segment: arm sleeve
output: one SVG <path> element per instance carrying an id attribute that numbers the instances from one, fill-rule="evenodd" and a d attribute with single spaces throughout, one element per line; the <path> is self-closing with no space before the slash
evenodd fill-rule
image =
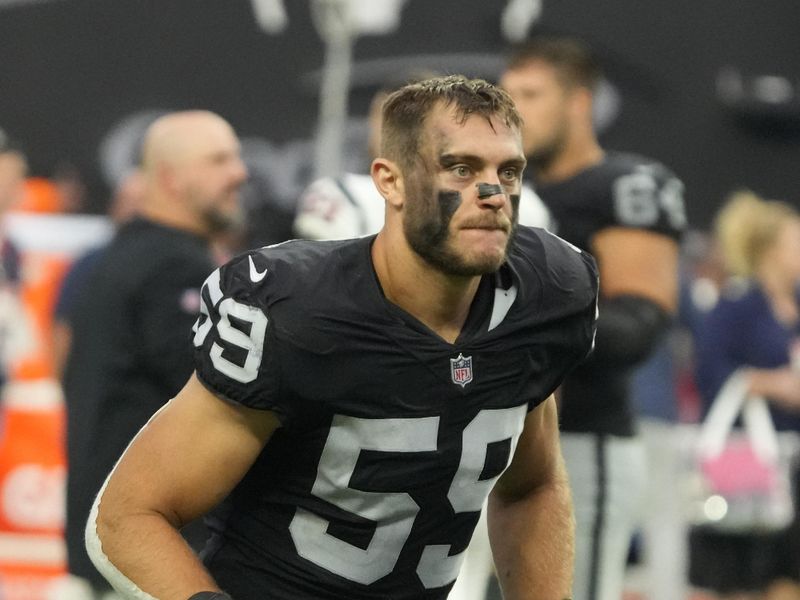
<path id="1" fill-rule="evenodd" d="M 552 216 L 547 208 L 541 199 L 532 188 L 527 185 L 523 185 L 521 191 L 519 209 L 519 223 L 526 226 L 539 227 L 549 230 L 553 230 Z"/>
<path id="2" fill-rule="evenodd" d="M 687 219 L 684 200 L 684 187 L 682 182 L 664 166 L 658 163 L 645 163 L 638 165 L 630 171 L 616 177 L 610 185 L 615 224 L 628 227 L 645 229 L 680 240 L 687 225 Z"/>
<path id="3" fill-rule="evenodd" d="M 356 237 L 365 233 L 366 225 L 356 202 L 342 180 L 331 178 L 323 178 L 312 182 L 301 195 L 298 204 L 298 212 L 293 225 L 295 233 L 298 237 L 306 239 L 327 240 L 346 239 Z"/>
<path id="4" fill-rule="evenodd" d="M 237 256 L 225 266 L 214 271 L 202 286 L 200 314 L 193 328 L 194 362 L 196 374 L 202 383 L 215 394 L 232 402 L 256 409 L 271 410 L 277 413 L 285 425 L 290 414 L 281 392 L 280 366 L 276 344 L 269 318 L 269 307 L 277 286 L 265 264 L 263 255 L 257 252 Z M 258 279 L 260 273 L 264 273 L 263 279 Z"/>
<path id="5" fill-rule="evenodd" d="M 592 256 L 554 235 L 550 234 L 543 237 L 546 249 L 545 268 L 542 275 L 543 287 L 547 288 L 536 316 L 549 324 L 538 333 L 539 343 L 532 345 L 529 351 L 535 363 L 548 365 L 537 377 L 537 392 L 530 395 L 536 400 L 529 402 L 529 410 L 549 396 L 575 367 L 583 362 L 592 351 L 595 342 L 597 322 L 597 303 L 599 283 L 596 262 Z"/>
<path id="6" fill-rule="evenodd" d="M 595 349 L 591 359 L 599 365 L 624 367 L 634 366 L 648 357 L 672 322 L 671 316 L 657 304 L 643 297 L 630 295 L 623 295 L 600 300 Z"/>

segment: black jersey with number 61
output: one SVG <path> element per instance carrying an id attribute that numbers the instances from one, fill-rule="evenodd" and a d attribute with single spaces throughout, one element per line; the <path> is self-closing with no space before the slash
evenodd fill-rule
<path id="1" fill-rule="evenodd" d="M 597 275 L 592 258 L 545 231 L 520 227 L 505 265 L 496 274 L 484 277 L 462 335 L 452 345 L 384 298 L 369 256 L 373 237 L 340 242 L 293 241 L 243 254 L 212 274 L 204 284 L 202 315 L 193 330 L 198 378 L 217 395 L 235 403 L 276 412 L 282 423 L 248 473 L 209 520 L 214 534 L 203 559 L 218 583 L 238 600 L 317 598 L 354 599 L 446 599 L 486 496 L 511 459 L 528 411 L 548 397 L 570 369 L 591 350 L 596 307 Z"/>

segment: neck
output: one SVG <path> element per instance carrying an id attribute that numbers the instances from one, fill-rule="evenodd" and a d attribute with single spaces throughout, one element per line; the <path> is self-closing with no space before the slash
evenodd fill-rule
<path id="1" fill-rule="evenodd" d="M 372 248 L 372 259 L 378 279 L 388 300 L 412 315 L 449 343 L 453 343 L 461 332 L 480 281 L 480 276 L 468 277 L 449 276 L 430 266 L 410 248 L 404 240 L 389 240 L 390 234 L 385 229 L 377 236 Z"/>
<path id="2" fill-rule="evenodd" d="M 186 231 L 205 238 L 209 237 L 208 233 L 201 225 L 196 217 L 180 209 L 175 199 L 163 197 L 154 194 L 149 196 L 143 203 L 138 213 L 143 217 L 147 219 L 166 226 Z"/>
<path id="3" fill-rule="evenodd" d="M 533 165 L 537 183 L 556 183 L 569 178 L 586 169 L 599 163 L 603 160 L 605 153 L 592 134 L 581 140 L 572 140 L 548 163 L 544 165 Z"/>
<path id="4" fill-rule="evenodd" d="M 778 269 L 773 269 L 767 264 L 762 267 L 757 274 L 757 278 L 779 320 L 785 323 L 795 323 L 800 317 L 800 310 L 797 304 L 795 281 L 786 277 Z"/>

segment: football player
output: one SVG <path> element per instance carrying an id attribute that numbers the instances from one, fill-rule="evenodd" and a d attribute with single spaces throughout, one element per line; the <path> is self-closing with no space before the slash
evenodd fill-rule
<path id="1" fill-rule="evenodd" d="M 391 95 L 385 103 L 381 157 L 372 162 L 372 177 L 385 202 L 385 223 L 379 234 L 346 241 L 294 241 L 245 253 L 212 274 L 204 284 L 202 314 L 195 327 L 196 372 L 181 392 L 139 433 L 109 477 L 87 525 L 87 545 L 98 567 L 125 597 L 167 600 L 223 598 L 446 599 L 487 494 L 493 551 L 506 599 L 569 597 L 571 588 L 573 535 L 572 510 L 559 445 L 554 389 L 592 347 L 598 277 L 591 257 L 543 230 L 515 226 L 524 165 L 519 116 L 507 94 L 486 82 L 451 76 L 410 84 Z M 208 510 L 213 537 L 199 561 L 175 531 Z"/>
<path id="2" fill-rule="evenodd" d="M 665 166 L 644 157 L 605 151 L 597 140 L 592 121 L 593 93 L 601 77 L 598 65 L 586 47 L 575 38 L 536 37 L 515 50 L 499 83 L 510 93 L 524 120 L 523 142 L 535 188 L 553 217 L 554 229 L 560 236 L 597 258 L 601 284 L 596 352 L 566 379 L 560 391 L 561 440 L 572 487 L 577 522 L 575 596 L 587 600 L 619 600 L 629 545 L 640 512 L 645 483 L 644 449 L 636 435 L 635 421 L 628 393 L 628 381 L 632 368 L 646 358 L 670 323 L 677 306 L 679 237 L 686 224 L 682 184 Z"/>
<path id="3" fill-rule="evenodd" d="M 312 182 L 301 195 L 293 228 L 297 236 L 305 239 L 332 240 L 352 238 L 377 233 L 384 224 L 385 202 L 369 174 L 347 172 L 335 177 L 323 177 Z M 483 600 L 493 568 L 485 516 L 483 512 L 465 555 L 461 574 L 448 596 L 448 600 Z M 542 202 L 530 186 L 523 183 L 521 190 L 518 211 L 518 224 L 551 229 L 550 215 Z M 372 158 L 380 156 L 380 144 L 383 103 L 393 89 L 380 89 L 373 97 L 368 114 L 368 149 Z"/>

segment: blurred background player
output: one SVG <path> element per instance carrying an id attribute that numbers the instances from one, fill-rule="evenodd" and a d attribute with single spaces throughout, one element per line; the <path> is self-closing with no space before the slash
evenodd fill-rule
<path id="1" fill-rule="evenodd" d="M 558 36 L 533 38 L 513 50 L 500 83 L 512 96 L 524 120 L 523 143 L 535 188 L 553 217 L 555 233 L 592 254 L 598 261 L 601 283 L 596 349 L 592 356 L 566 378 L 560 390 L 560 412 L 563 450 L 571 481 L 576 514 L 576 565 L 574 595 L 583 600 L 620 600 L 630 541 L 640 516 L 645 485 L 645 451 L 639 438 L 628 389 L 631 370 L 648 356 L 671 321 L 677 305 L 679 240 L 686 221 L 680 181 L 663 165 L 643 157 L 606 151 L 600 146 L 593 125 L 593 94 L 601 75 L 598 63 L 580 40 Z"/>
<path id="2" fill-rule="evenodd" d="M 91 505 L 106 476 L 135 433 L 171 397 L 175 395 L 192 371 L 192 346 L 189 331 L 200 310 L 200 285 L 215 267 L 210 248 L 211 240 L 240 221 L 238 192 L 247 175 L 237 137 L 229 124 L 215 113 L 203 111 L 169 113 L 155 121 L 147 131 L 142 149 L 143 189 L 137 216 L 122 226 L 99 257 L 71 309 L 71 342 L 63 378 L 67 415 L 67 444 L 68 468 L 66 532 L 69 573 L 89 581 L 98 594 L 111 588 L 90 562 L 85 550 L 84 532 Z M 205 540 L 205 529 L 199 525 L 184 535 L 198 548 Z"/>

